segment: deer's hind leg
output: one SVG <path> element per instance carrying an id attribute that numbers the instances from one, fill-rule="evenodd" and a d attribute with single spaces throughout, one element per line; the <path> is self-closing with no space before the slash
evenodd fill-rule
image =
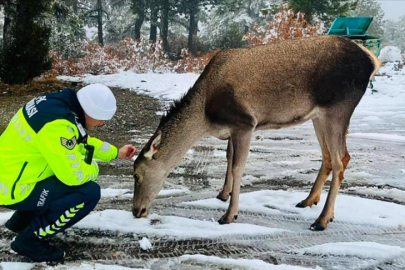
<path id="1" fill-rule="evenodd" d="M 351 115 L 355 107 L 348 102 L 344 104 L 336 105 L 332 108 L 326 109 L 324 115 L 319 119 L 322 128 L 324 132 L 326 145 L 329 150 L 332 168 L 332 178 L 328 195 L 325 205 L 318 219 L 311 225 L 310 229 L 318 231 L 325 229 L 330 221 L 334 219 L 334 208 L 337 195 L 344 177 L 344 172 L 350 159 L 350 156 L 347 150 L 346 143 L 346 136 L 349 125 Z"/>
<path id="2" fill-rule="evenodd" d="M 227 168 L 225 182 L 222 191 L 218 194 L 216 198 L 222 201 L 227 201 L 229 198 L 232 192 L 233 179 L 232 172 L 232 167 L 234 151 L 233 149 L 232 138 L 228 139 L 227 154 L 226 153 L 227 161 Z"/>
<path id="3" fill-rule="evenodd" d="M 321 148 L 322 154 L 322 163 L 318 173 L 317 177 L 309 194 L 307 198 L 296 205 L 296 207 L 303 208 L 307 207 L 311 207 L 315 204 L 316 205 L 320 201 L 320 197 L 322 189 L 327 178 L 332 170 L 331 156 L 330 155 L 329 150 L 326 144 L 325 135 L 324 130 L 323 132 L 322 126 L 319 119 L 317 118 L 312 120 L 317 138 Z"/>

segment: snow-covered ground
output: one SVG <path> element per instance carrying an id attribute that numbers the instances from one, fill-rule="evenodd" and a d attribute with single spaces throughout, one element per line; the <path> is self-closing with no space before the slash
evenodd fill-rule
<path id="1" fill-rule="evenodd" d="M 405 225 L 405 71 L 393 71 L 393 64 L 388 63 L 380 71 L 374 83 L 374 91 L 368 90 L 353 115 L 348 137 L 348 150 L 352 157 L 345 174 L 345 182 L 350 183 L 350 188 L 343 189 L 338 196 L 335 209 L 335 220 L 350 227 L 352 225 L 399 231 L 403 237 Z M 147 238 L 165 237 L 167 239 L 222 239 L 244 235 L 248 237 L 274 236 L 294 233 L 290 227 L 278 227 L 277 223 L 265 225 L 255 225 L 244 219 L 233 224 L 221 226 L 211 216 L 204 219 L 187 218 L 182 216 L 153 214 L 153 207 L 150 215 L 144 219 L 134 219 L 130 211 L 109 209 L 92 213 L 76 225 L 77 228 L 87 228 L 116 231 L 146 236 L 139 242 L 143 250 L 153 250 L 153 245 Z M 275 179 L 282 179 L 306 183 L 314 180 L 320 164 L 321 153 L 310 122 L 301 126 L 282 130 L 258 132 L 252 140 L 251 151 L 243 180 L 245 186 Z M 190 88 L 198 77 L 198 74 L 134 74 L 130 72 L 121 72 L 117 74 L 104 76 L 86 76 L 82 78 L 61 77 L 65 80 L 81 80 L 87 83 L 103 83 L 110 86 L 120 87 L 150 95 L 163 100 L 177 99 Z M 265 190 L 242 193 L 240 199 L 240 211 L 274 216 L 281 215 L 306 221 L 302 233 L 306 230 L 319 214 L 325 201 L 326 193 L 322 193 L 322 201 L 316 206 L 304 209 L 296 208 L 295 204 L 306 197 L 308 191 L 287 189 L 288 190 Z M 309 246 L 302 244 L 302 248 L 289 248 L 291 255 L 301 255 L 342 257 L 347 256 L 362 260 L 384 261 L 405 256 L 405 242 L 395 245 L 391 242 L 381 243 L 370 241 L 340 241 L 337 234 L 332 242 Z M 260 259 L 239 259 L 194 254 L 196 255 L 184 255 L 173 260 L 173 264 L 179 264 L 183 261 L 207 264 L 232 269 L 310 269 L 303 267 L 288 265 L 275 265 Z M 180 203 L 180 207 L 196 209 L 226 209 L 228 204 L 215 199 L 203 199 Z M 224 159 L 226 146 L 224 142 L 211 138 L 206 138 L 197 145 L 216 145 L 212 158 Z M 68 269 L 127 269 L 124 267 L 87 262 L 82 264 L 78 263 L 70 265 Z M 104 189 L 101 197 L 132 197 L 132 191 L 128 189 Z M 171 190 L 162 190 L 160 197 L 176 196 L 194 193 L 178 184 Z M 33 269 L 36 264 L 13 262 L 0 262 L 0 269 Z M 12 213 L 0 213 L 0 225 L 4 224 Z M 66 269 L 65 266 L 50 266 L 46 269 Z M 327 229 L 332 231 L 338 226 L 332 223 Z M 222 179 L 212 179 L 220 186 Z M 187 155 L 191 156 L 196 153 L 191 149 Z M 376 200 L 375 197 L 385 198 L 386 201 Z M 225 169 L 222 164 L 217 170 Z"/>

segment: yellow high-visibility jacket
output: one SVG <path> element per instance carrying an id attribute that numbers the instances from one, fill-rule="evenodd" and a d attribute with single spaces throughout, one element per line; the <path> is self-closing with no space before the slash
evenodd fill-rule
<path id="1" fill-rule="evenodd" d="M 97 163 L 93 160 L 91 164 L 87 164 L 83 159 L 86 151 L 84 144 L 87 138 L 87 144 L 95 146 L 94 158 L 107 162 L 117 157 L 118 151 L 116 147 L 100 140 L 81 133 L 77 127 L 81 125 L 85 126 L 85 120 L 84 113 L 77 99 L 75 90 L 67 89 L 60 92 L 34 98 L 20 109 L 12 119 L 6 129 L 0 137 L 0 205 L 11 205 L 22 201 L 29 196 L 36 184 L 40 181 L 54 175 L 64 184 L 72 186 L 79 185 L 97 179 L 99 171 Z"/>

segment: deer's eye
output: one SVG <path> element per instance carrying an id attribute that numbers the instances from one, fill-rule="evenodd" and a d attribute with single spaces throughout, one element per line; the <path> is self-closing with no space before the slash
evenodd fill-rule
<path id="1" fill-rule="evenodd" d="M 136 183 L 139 183 L 140 177 L 138 174 L 134 174 L 134 176 L 133 176 Z"/>

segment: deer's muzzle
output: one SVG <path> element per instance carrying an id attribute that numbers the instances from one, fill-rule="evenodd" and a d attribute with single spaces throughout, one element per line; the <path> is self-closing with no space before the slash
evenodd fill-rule
<path id="1" fill-rule="evenodd" d="M 132 212 L 134 216 L 134 217 L 138 218 L 145 217 L 147 216 L 148 212 L 146 208 L 134 208 L 133 207 Z"/>

